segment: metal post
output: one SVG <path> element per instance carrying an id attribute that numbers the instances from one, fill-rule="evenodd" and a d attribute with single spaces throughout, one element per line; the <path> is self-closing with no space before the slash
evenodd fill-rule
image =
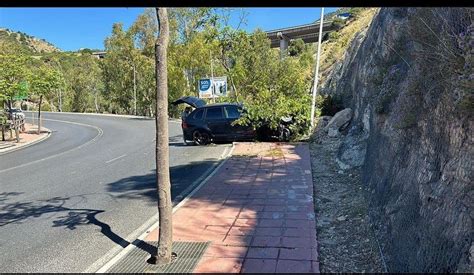
<path id="1" fill-rule="evenodd" d="M 134 97 L 134 111 L 136 117 L 137 114 L 137 106 L 136 89 L 136 69 L 134 64 L 133 66 L 133 81 Z"/>
<path id="2" fill-rule="evenodd" d="M 314 81 L 312 94 L 312 98 L 311 119 L 311 127 L 310 132 L 314 127 L 314 122 L 315 104 L 317 89 L 318 82 L 319 68 L 320 57 L 321 47 L 322 34 L 323 24 L 324 8 L 321 8 L 320 31 L 319 29 L 319 33 L 318 42 L 317 61 L 316 64 Z"/>
<path id="3" fill-rule="evenodd" d="M 62 112 L 62 98 L 61 87 L 59 90 L 59 112 Z"/>
<path id="4" fill-rule="evenodd" d="M 211 89 L 212 93 L 211 98 L 212 96 L 212 102 L 215 103 L 215 92 L 214 81 L 213 66 L 212 51 L 210 51 L 210 55 L 211 71 Z"/>

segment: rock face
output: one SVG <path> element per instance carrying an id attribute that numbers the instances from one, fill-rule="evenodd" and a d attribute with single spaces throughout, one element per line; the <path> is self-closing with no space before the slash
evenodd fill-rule
<path id="1" fill-rule="evenodd" d="M 368 29 L 356 36 L 345 58 L 326 81 L 325 92 L 343 98 L 344 105 L 353 109 L 353 117 L 343 144 L 340 148 L 338 158 L 341 167 L 361 167 L 363 183 L 371 190 L 370 205 L 370 214 L 389 272 L 474 272 L 472 252 L 473 243 L 474 191 L 473 166 L 474 146 L 473 131 L 474 121 L 472 57 L 474 40 L 473 8 L 422 9 L 414 8 L 382 8 Z M 325 128 L 330 129 L 331 122 L 336 123 L 335 116 Z"/>

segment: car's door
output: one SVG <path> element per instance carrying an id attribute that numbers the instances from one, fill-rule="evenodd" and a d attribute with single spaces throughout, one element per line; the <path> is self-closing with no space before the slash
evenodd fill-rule
<path id="1" fill-rule="evenodd" d="M 224 114 L 224 110 L 223 110 L 222 106 L 217 106 L 211 107 L 206 108 L 206 115 L 205 119 L 207 123 L 208 127 L 211 131 L 211 133 L 215 139 L 227 139 L 230 131 L 230 125 L 227 120 Z"/>
<path id="2" fill-rule="evenodd" d="M 225 110 L 226 117 L 229 123 L 230 128 L 232 132 L 232 136 L 233 140 L 235 140 L 248 139 L 253 137 L 253 128 L 250 126 L 246 126 L 235 124 L 235 120 L 239 119 L 242 114 L 242 109 L 237 106 L 234 105 L 224 106 L 224 112 Z"/>

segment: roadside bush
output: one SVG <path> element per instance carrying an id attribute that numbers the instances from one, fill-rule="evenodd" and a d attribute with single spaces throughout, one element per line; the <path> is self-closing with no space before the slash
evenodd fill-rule
<path id="1" fill-rule="evenodd" d="M 291 40 L 289 47 L 288 48 L 288 52 L 290 56 L 296 56 L 301 54 L 305 49 L 305 44 L 303 40 L 301 39 Z"/>
<path id="2" fill-rule="evenodd" d="M 0 125 L 5 124 L 7 119 L 7 116 L 3 110 L 0 110 Z"/>
<path id="3" fill-rule="evenodd" d="M 332 25 L 338 29 L 339 29 L 345 26 L 345 20 L 344 20 L 340 18 L 336 18 L 334 19 L 333 20 Z"/>
<path id="4" fill-rule="evenodd" d="M 333 116 L 338 112 L 344 109 L 341 98 L 337 96 L 323 95 L 318 95 L 316 98 L 316 106 L 320 111 L 320 115 L 323 116 Z"/>
<path id="5" fill-rule="evenodd" d="M 267 127 L 272 130 L 276 130 L 282 117 L 293 117 L 293 123 L 290 127 L 290 130 L 295 134 L 292 139 L 297 139 L 307 131 L 309 126 L 309 117 L 311 100 L 309 95 L 305 95 L 297 98 L 295 97 L 287 96 L 281 93 L 266 90 L 259 93 L 253 98 L 246 101 L 244 106 L 246 111 L 240 119 L 236 121 L 237 124 L 246 125 L 252 125 L 256 129 L 263 127 Z"/>

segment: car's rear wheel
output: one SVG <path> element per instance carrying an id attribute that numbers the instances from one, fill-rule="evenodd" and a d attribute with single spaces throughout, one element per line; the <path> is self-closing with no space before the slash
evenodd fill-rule
<path id="1" fill-rule="evenodd" d="M 196 144 L 201 145 L 206 145 L 210 143 L 210 137 L 208 133 L 203 131 L 197 130 L 193 132 L 193 140 Z"/>

